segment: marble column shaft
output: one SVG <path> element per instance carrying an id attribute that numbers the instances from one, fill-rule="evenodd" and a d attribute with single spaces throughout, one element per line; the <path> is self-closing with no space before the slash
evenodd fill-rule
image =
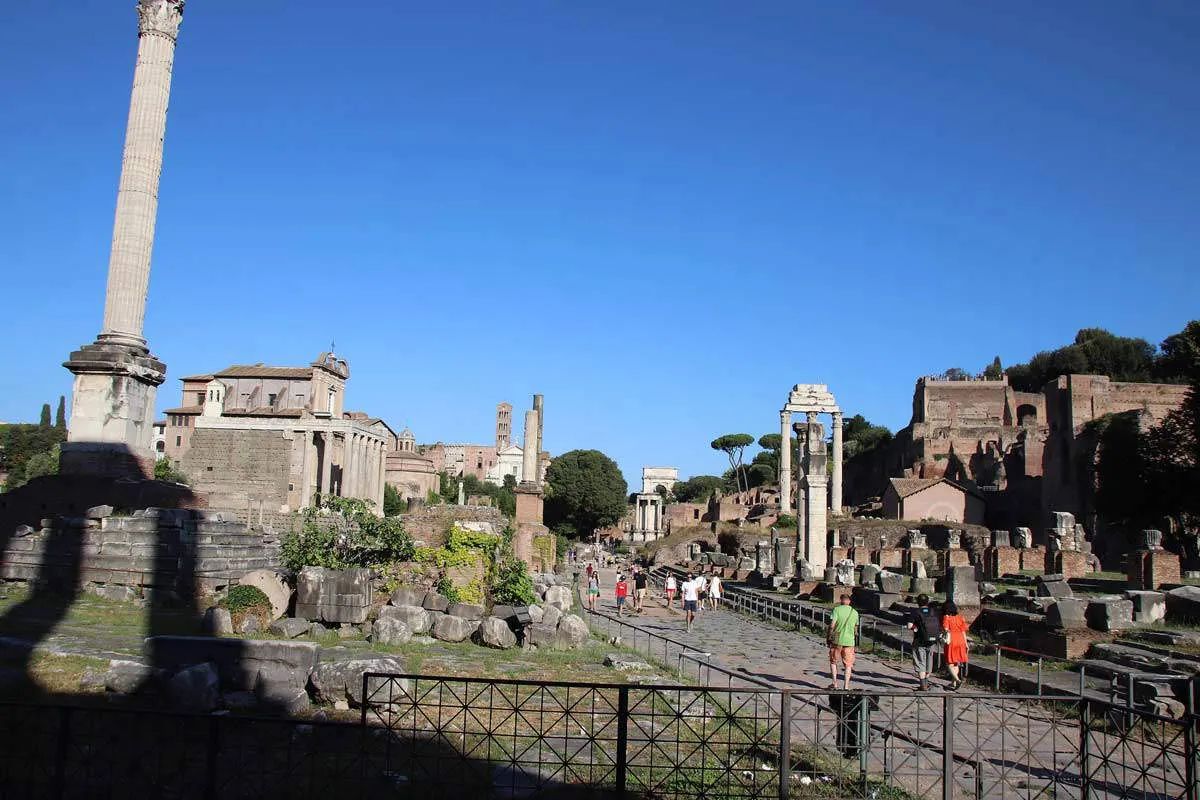
<path id="1" fill-rule="evenodd" d="M 780 514 L 791 514 L 793 508 L 791 490 L 791 413 L 785 410 L 780 412 L 781 426 L 781 440 L 779 456 L 780 504 Z"/>
<path id="2" fill-rule="evenodd" d="M 174 54 L 183 5 L 180 0 L 143 0 L 139 5 L 139 41 L 124 148 L 111 247 L 103 327 L 100 339 L 144 348 L 143 327 L 156 220 L 168 104 L 171 86 Z"/>
<path id="3" fill-rule="evenodd" d="M 842 509 L 843 459 L 843 416 L 841 412 L 832 412 L 832 447 L 831 494 L 831 504 L 834 514 L 840 514 Z"/>
<path id="4" fill-rule="evenodd" d="M 525 412 L 525 428 L 523 448 L 522 475 L 522 483 L 536 485 L 538 477 L 539 446 L 538 437 L 538 412 L 531 408 Z"/>

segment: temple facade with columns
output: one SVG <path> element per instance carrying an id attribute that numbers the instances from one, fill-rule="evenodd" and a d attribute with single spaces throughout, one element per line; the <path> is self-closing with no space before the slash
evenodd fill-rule
<path id="1" fill-rule="evenodd" d="M 319 494 L 365 499 L 382 508 L 388 456 L 397 446 L 397 437 L 382 419 L 344 409 L 345 386 L 349 377 L 349 364 L 332 353 L 323 353 L 307 367 L 235 365 L 214 374 L 183 377 L 183 405 L 165 411 L 167 455 L 189 480 L 194 492 L 211 507 L 261 510 L 283 514 L 310 506 Z"/>

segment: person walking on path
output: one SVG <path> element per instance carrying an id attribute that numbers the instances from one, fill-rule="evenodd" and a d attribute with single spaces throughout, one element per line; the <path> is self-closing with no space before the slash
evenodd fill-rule
<path id="1" fill-rule="evenodd" d="M 850 604 L 851 597 L 847 592 L 840 597 L 840 603 L 832 612 L 827 634 L 832 682 L 829 689 L 837 689 L 838 663 L 844 665 L 844 689 L 849 690 L 855 654 L 856 633 L 859 622 L 859 614 Z"/>
<path id="2" fill-rule="evenodd" d="M 718 575 L 713 574 L 710 579 L 708 590 L 710 605 L 712 609 L 716 609 L 720 602 L 722 590 L 723 589 L 721 581 Z"/>
<path id="3" fill-rule="evenodd" d="M 912 651 L 912 658 L 916 669 L 920 691 L 929 690 L 929 679 L 932 675 L 933 653 L 942 636 L 942 621 L 931 606 L 927 595 L 922 594 L 917 597 L 918 609 L 911 615 L 907 628 L 913 632 Z"/>
<path id="4" fill-rule="evenodd" d="M 617 613 L 618 616 L 623 616 L 623 611 L 626 599 L 628 595 L 628 585 L 624 575 L 619 575 L 614 589 Z"/>
<path id="5" fill-rule="evenodd" d="M 646 569 L 639 569 L 634 576 L 634 587 L 635 591 L 634 604 L 635 610 L 639 613 L 644 612 L 644 603 L 648 588 L 648 577 Z"/>
<path id="6" fill-rule="evenodd" d="M 696 578 L 693 574 L 689 572 L 686 579 L 682 585 L 683 608 L 686 618 L 686 628 L 687 632 L 691 631 L 698 605 L 699 591 L 699 585 L 703 578 Z"/>
<path id="7" fill-rule="evenodd" d="M 666 601 L 666 608 L 669 610 L 673 608 L 673 604 L 677 589 L 677 583 L 673 573 L 668 573 L 664 583 L 664 593 Z"/>
<path id="8" fill-rule="evenodd" d="M 969 626 L 965 620 L 958 612 L 956 604 L 952 601 L 948 601 L 944 604 L 941 628 L 948 634 L 945 644 L 945 660 L 952 679 L 951 690 L 955 691 L 960 688 L 965 679 L 965 669 L 968 659 L 968 644 L 966 636 Z"/>
<path id="9" fill-rule="evenodd" d="M 589 609 L 594 613 L 596 610 L 596 603 L 600 594 L 600 587 L 598 571 L 591 571 L 588 578 L 587 600 Z"/>

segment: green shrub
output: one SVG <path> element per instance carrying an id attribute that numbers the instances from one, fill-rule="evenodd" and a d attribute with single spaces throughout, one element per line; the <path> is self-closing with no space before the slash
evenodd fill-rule
<path id="1" fill-rule="evenodd" d="M 795 516 L 784 514 L 780 514 L 775 525 L 779 528 L 791 528 L 793 529 L 797 527 L 797 520 Z"/>
<path id="2" fill-rule="evenodd" d="M 527 605 L 536 602 L 536 597 L 533 590 L 533 585 L 524 562 L 514 556 L 507 557 L 496 567 L 492 591 L 492 599 L 494 603 L 514 605 Z"/>
<path id="3" fill-rule="evenodd" d="M 226 597 L 221 604 L 232 613 L 241 612 L 257 606 L 270 606 L 270 600 L 261 590 L 255 587 L 246 585 L 237 585 L 230 588 Z"/>
<path id="4" fill-rule="evenodd" d="M 371 503 L 359 499 L 327 496 L 318 498 L 317 505 L 304 509 L 300 531 L 293 529 L 281 538 L 280 564 L 295 573 L 305 566 L 314 566 L 341 569 L 371 566 L 412 559 L 415 547 L 412 537 L 406 533 L 397 517 L 377 517 L 371 510 Z"/>

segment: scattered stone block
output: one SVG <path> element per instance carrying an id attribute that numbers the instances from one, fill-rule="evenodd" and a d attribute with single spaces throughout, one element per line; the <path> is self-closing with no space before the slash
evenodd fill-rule
<path id="1" fill-rule="evenodd" d="M 429 612 L 417 605 L 397 605 L 380 608 L 379 618 L 394 618 L 403 622 L 413 634 L 425 634 L 429 632 L 431 625 L 431 620 Z"/>
<path id="2" fill-rule="evenodd" d="M 915 595 L 925 594 L 926 595 L 932 595 L 935 591 L 935 581 L 930 578 L 912 578 L 911 583 L 910 592 Z"/>
<path id="3" fill-rule="evenodd" d="M 509 627 L 506 622 L 496 617 L 486 617 L 473 635 L 473 640 L 478 644 L 496 649 L 508 649 L 517 645 L 517 640 L 516 636 Z"/>
<path id="4" fill-rule="evenodd" d="M 585 623 L 579 616 L 572 614 L 567 614 L 560 620 L 556 630 L 554 648 L 564 650 L 576 649 L 582 646 L 590 639 L 590 631 Z"/>
<path id="5" fill-rule="evenodd" d="M 869 613 L 878 613 L 891 608 L 895 604 L 903 601 L 903 596 L 897 593 L 889 593 L 863 587 L 855 587 L 853 595 L 853 605 L 861 611 Z"/>
<path id="6" fill-rule="evenodd" d="M 885 571 L 879 574 L 877 578 L 877 583 L 881 592 L 891 594 L 898 594 L 902 592 L 905 584 L 905 577 L 897 573 Z"/>
<path id="7" fill-rule="evenodd" d="M 552 647 L 554 643 L 557 630 L 557 626 L 551 626 L 543 623 L 541 624 L 533 624 L 526 629 L 526 638 L 528 643 L 540 647 Z"/>
<path id="8" fill-rule="evenodd" d="M 363 691 L 364 675 L 368 673 L 378 673 L 386 675 L 398 675 L 404 672 L 403 664 L 398 659 L 391 657 L 379 657 L 321 664 L 312 674 L 311 683 L 316 700 L 327 703 L 346 702 L 355 707 L 361 706 L 364 698 Z M 389 703 L 395 701 L 395 695 L 406 696 L 412 687 L 408 679 L 392 678 L 375 678 L 368 681 L 367 696 L 372 705 Z"/>
<path id="9" fill-rule="evenodd" d="M 573 606 L 570 588 L 563 586 L 550 586 L 546 591 L 544 598 L 543 598 L 547 606 L 555 606 L 561 611 L 565 612 L 570 610 Z"/>
<path id="10" fill-rule="evenodd" d="M 443 615 L 438 617 L 433 626 L 432 631 L 433 637 L 441 641 L 454 642 L 460 642 L 466 640 L 474 631 L 478 627 L 478 623 L 458 617 L 447 615 Z"/>
<path id="11" fill-rule="evenodd" d="M 17 526 L 15 530 L 15 537 L 20 538 L 30 536 L 37 532 L 34 528 L 26 524 L 22 524 Z"/>
<path id="12" fill-rule="evenodd" d="M 212 635 L 230 635 L 234 633 L 234 629 L 231 615 L 228 609 L 217 607 L 210 607 L 205 612 L 202 625 L 204 631 Z"/>
<path id="13" fill-rule="evenodd" d="M 364 568 L 344 570 L 337 570 L 315 567 L 306 567 L 301 570 L 297 583 L 296 616 L 331 623 L 343 623 L 360 624 L 367 620 L 371 607 L 370 570 Z"/>
<path id="14" fill-rule="evenodd" d="M 1101 598 L 1092 598 L 1088 603 L 1085 614 L 1089 627 L 1102 631 L 1111 631 L 1124 630 L 1133 626 L 1133 601 L 1118 597 L 1103 597 Z"/>
<path id="15" fill-rule="evenodd" d="M 991 533 L 991 545 L 998 548 L 1003 547 L 1011 547 L 1011 535 L 1009 531 L 999 530 L 993 530 Z"/>
<path id="16" fill-rule="evenodd" d="M 262 631 L 262 624 L 258 617 L 253 615 L 247 615 L 237 627 L 237 632 L 241 635 L 253 635 Z"/>
<path id="17" fill-rule="evenodd" d="M 308 634 L 309 638 L 315 638 L 319 639 L 331 633 L 331 630 L 319 622 L 312 622 L 309 627 Z"/>
<path id="18" fill-rule="evenodd" d="M 110 505 L 99 505 L 88 508 L 85 514 L 85 518 L 91 520 L 99 520 L 113 515 L 115 509 Z"/>
<path id="19" fill-rule="evenodd" d="M 389 604 L 393 606 L 421 606 L 426 594 L 423 590 L 416 589 L 412 587 L 398 587 L 392 594 L 389 600 Z"/>
<path id="20" fill-rule="evenodd" d="M 946 592 L 948 599 L 960 606 L 974 607 L 980 605 L 980 594 L 974 566 L 953 566 L 948 569 L 946 575 Z M 964 551 L 946 551 L 950 552 L 966 552 Z"/>
<path id="21" fill-rule="evenodd" d="M 167 683 L 167 693 L 173 706 L 181 710 L 198 713 L 208 713 L 217 707 L 219 696 L 219 682 L 217 669 L 210 663 L 200 663 L 180 670 Z"/>
<path id="22" fill-rule="evenodd" d="M 372 626 L 372 642 L 388 646 L 399 646 L 407 643 L 412 638 L 412 632 L 403 621 L 394 617 L 379 617 Z"/>
<path id="23" fill-rule="evenodd" d="M 863 566 L 860 578 L 860 585 L 867 587 L 873 588 L 877 586 L 877 581 L 878 577 L 881 572 L 880 568 L 876 565 L 872 564 L 867 564 Z"/>
<path id="24" fill-rule="evenodd" d="M 1036 595 L 1040 597 L 1068 598 L 1073 597 L 1073 592 L 1064 575 L 1060 574 L 1046 574 L 1038 577 L 1035 582 Z"/>
<path id="25" fill-rule="evenodd" d="M 564 615 L 562 611 L 556 606 L 547 605 L 544 610 L 541 623 L 556 629 L 559 622 Z"/>
<path id="26" fill-rule="evenodd" d="M 797 577 L 800 582 L 806 582 L 815 580 L 814 575 L 814 570 L 812 564 L 806 560 L 802 559 L 798 562 Z"/>
<path id="27" fill-rule="evenodd" d="M 615 653 L 611 653 L 605 656 L 604 665 L 621 672 L 636 671 L 646 671 L 651 670 L 654 668 L 644 661 L 620 654 Z"/>
<path id="28" fill-rule="evenodd" d="M 301 618 L 284 618 L 286 619 L 275 620 L 269 625 L 268 630 L 273 634 L 287 638 L 292 639 L 302 636 L 308 633 L 310 626 L 309 620 Z"/>
<path id="29" fill-rule="evenodd" d="M 527 607 L 532 623 L 536 624 L 543 621 L 545 610 L 542 606 L 534 604 Z"/>
<path id="30" fill-rule="evenodd" d="M 107 690 L 114 693 L 127 694 L 137 691 L 154 680 L 156 674 L 154 669 L 144 663 L 127 660 L 111 660 L 107 671 L 104 676 L 104 685 Z"/>
<path id="31" fill-rule="evenodd" d="M 483 619 L 484 615 L 484 608 L 477 605 L 462 603 L 455 603 L 450 605 L 447 611 L 449 615 L 468 620 L 475 621 Z"/>
<path id="32" fill-rule="evenodd" d="M 1162 592 L 1131 590 L 1124 595 L 1133 603 L 1133 620 L 1135 624 L 1146 625 L 1164 621 L 1167 613 L 1166 596 Z"/>
<path id="33" fill-rule="evenodd" d="M 252 571 L 242 576 L 237 583 L 241 585 L 253 586 L 263 592 L 268 599 L 273 620 L 281 618 L 286 614 L 291 603 L 293 592 L 290 586 L 274 570 L 266 569 Z"/>
<path id="34" fill-rule="evenodd" d="M 920 559 L 915 559 L 911 561 L 911 567 L 910 571 L 913 578 L 920 579 L 925 579 L 929 577 L 927 567 L 924 561 Z"/>
<path id="35" fill-rule="evenodd" d="M 1086 600 L 1064 597 L 1056 599 L 1046 610 L 1046 623 L 1048 627 L 1056 629 L 1074 629 L 1087 627 L 1086 611 L 1088 604 Z"/>
<path id="36" fill-rule="evenodd" d="M 1192 586 L 1182 586 L 1166 592 L 1166 618 L 1168 622 L 1191 624 L 1200 623 L 1200 587 Z"/>
<path id="37" fill-rule="evenodd" d="M 194 664 L 211 663 L 216 669 L 224 689 L 253 691 L 265 684 L 274 692 L 274 687 L 304 688 L 319 660 L 320 646 L 312 642 L 203 637 L 167 636 L 153 636 L 145 641 L 146 659 L 172 673 Z"/>
<path id="38" fill-rule="evenodd" d="M 423 600 L 422 605 L 426 610 L 444 613 L 449 609 L 450 605 L 449 599 L 437 593 L 430 592 L 425 595 Z"/>
<path id="39" fill-rule="evenodd" d="M 362 630 L 357 626 L 347 625 L 343 625 L 338 628 L 337 633 L 339 639 L 350 639 L 360 637 L 362 634 Z"/>

